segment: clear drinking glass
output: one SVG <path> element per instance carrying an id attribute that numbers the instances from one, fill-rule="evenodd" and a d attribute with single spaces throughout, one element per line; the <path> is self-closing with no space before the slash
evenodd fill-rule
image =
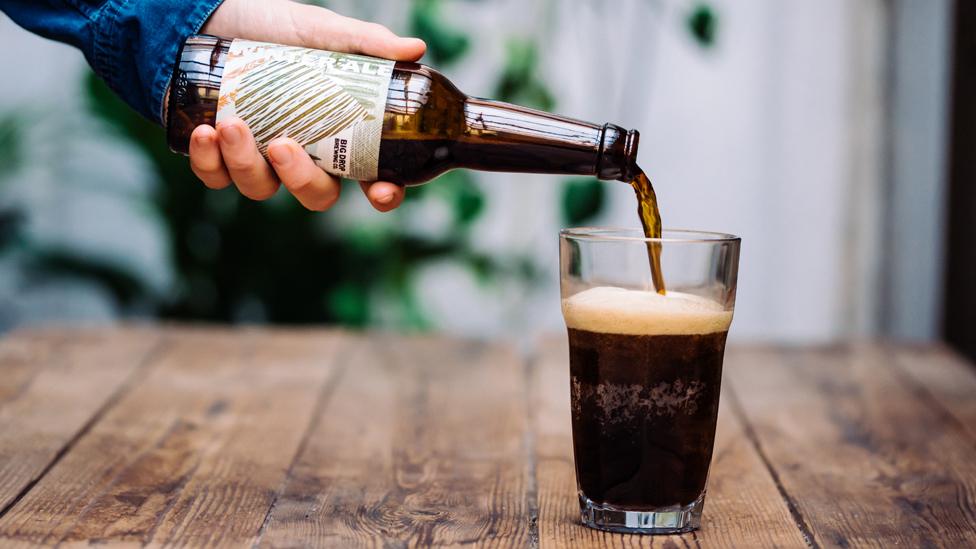
<path id="1" fill-rule="evenodd" d="M 661 239 L 646 239 L 638 229 L 580 228 L 560 232 L 560 258 L 562 309 L 569 337 L 573 442 L 582 522 L 592 528 L 631 533 L 678 533 L 699 528 L 717 418 L 723 355 L 735 299 L 740 239 L 733 235 L 703 232 L 665 230 Z M 650 274 L 649 250 L 659 248 L 667 293 L 656 293 Z"/>

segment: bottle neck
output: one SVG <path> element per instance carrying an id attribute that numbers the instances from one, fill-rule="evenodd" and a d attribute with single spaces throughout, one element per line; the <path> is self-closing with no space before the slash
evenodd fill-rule
<path id="1" fill-rule="evenodd" d="M 589 175 L 604 179 L 625 179 L 631 177 L 636 165 L 637 131 L 627 131 L 611 124 L 601 126 L 507 103 L 469 97 L 464 104 L 465 130 L 452 147 L 453 157 L 462 166 L 474 169 L 494 171 L 534 173 Z"/>

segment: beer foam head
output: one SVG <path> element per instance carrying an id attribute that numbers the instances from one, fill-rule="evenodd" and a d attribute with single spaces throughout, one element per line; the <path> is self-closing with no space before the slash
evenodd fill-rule
<path id="1" fill-rule="evenodd" d="M 594 332 L 633 335 L 682 335 L 705 334 L 727 331 L 731 323 L 732 312 L 724 309 L 721 304 L 706 298 L 690 294 L 670 291 L 664 296 L 653 292 L 611 287 L 594 287 L 571 296 L 562 300 L 562 309 L 567 327 Z"/>

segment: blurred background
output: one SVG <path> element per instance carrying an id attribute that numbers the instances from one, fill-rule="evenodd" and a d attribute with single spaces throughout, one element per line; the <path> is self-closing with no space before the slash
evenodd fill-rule
<path id="1" fill-rule="evenodd" d="M 972 159 L 976 142 L 976 8 L 947 0 L 707 0 L 390 0 L 325 2 L 341 13 L 386 24 L 397 32 L 423 37 L 430 47 L 423 61 L 443 71 L 464 91 L 598 122 L 610 121 L 642 131 L 640 162 L 655 182 L 666 227 L 734 232 L 744 238 L 733 340 L 808 343 L 877 336 L 926 340 L 945 338 L 976 356 L 976 197 Z M 630 187 L 583 178 L 451 172 L 407 194 L 407 202 L 392 214 L 373 212 L 355 184 L 348 184 L 339 205 L 325 214 L 308 213 L 283 191 L 266 203 L 249 202 L 232 189 L 208 191 L 192 176 L 185 159 L 166 150 L 162 130 L 132 113 L 93 76 L 77 50 L 32 35 L 0 16 L 0 159 L 0 331 L 32 324 L 114 322 L 135 319 L 244 323 L 328 323 L 528 341 L 539 333 L 560 331 L 556 233 L 560 227 L 579 225 L 638 226 Z"/>

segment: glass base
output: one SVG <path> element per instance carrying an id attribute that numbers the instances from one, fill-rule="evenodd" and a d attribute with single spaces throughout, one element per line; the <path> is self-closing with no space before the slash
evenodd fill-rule
<path id="1" fill-rule="evenodd" d="M 688 532 L 699 529 L 704 502 L 704 492 L 695 502 L 683 507 L 675 506 L 658 509 L 639 511 L 619 509 L 609 505 L 594 502 L 580 493 L 581 520 L 584 525 L 596 529 L 621 533 L 646 534 L 674 534 Z"/>

